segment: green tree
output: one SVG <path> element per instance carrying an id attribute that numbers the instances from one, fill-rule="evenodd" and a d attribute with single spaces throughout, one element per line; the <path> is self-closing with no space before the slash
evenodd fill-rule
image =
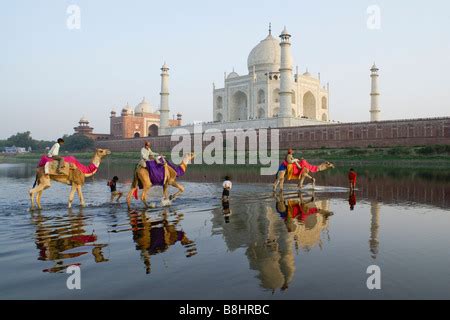
<path id="1" fill-rule="evenodd" d="M 30 147 L 33 149 L 37 148 L 36 147 L 36 141 L 32 139 L 30 130 L 25 132 L 19 133 L 13 135 L 6 140 L 6 146 L 11 147 L 11 146 L 22 147 L 26 148 Z"/>
<path id="2" fill-rule="evenodd" d="M 71 151 L 82 151 L 93 150 L 94 148 L 94 141 L 86 136 L 78 134 L 74 134 L 69 136 L 65 135 L 63 138 L 65 142 L 64 146 L 64 150 Z"/>

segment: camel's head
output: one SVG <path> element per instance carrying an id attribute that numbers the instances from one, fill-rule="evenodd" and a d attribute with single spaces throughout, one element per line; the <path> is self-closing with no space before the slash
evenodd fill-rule
<path id="1" fill-rule="evenodd" d="M 336 168 L 334 167 L 336 166 L 332 163 L 327 161 L 326 164 L 327 168 L 332 169 Z"/>
<path id="2" fill-rule="evenodd" d="M 111 151 L 108 149 L 96 149 L 96 155 L 100 157 L 101 158 L 105 157 L 106 156 L 111 154 Z"/>
<path id="3" fill-rule="evenodd" d="M 183 160 L 182 162 L 186 164 L 192 163 L 191 162 L 195 157 L 195 153 L 191 152 L 192 153 L 188 153 L 184 155 Z"/>

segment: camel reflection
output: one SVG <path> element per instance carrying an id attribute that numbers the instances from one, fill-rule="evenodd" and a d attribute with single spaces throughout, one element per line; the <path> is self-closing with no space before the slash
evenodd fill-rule
<path id="1" fill-rule="evenodd" d="M 183 218 L 183 214 L 175 212 L 171 213 L 165 210 L 155 218 L 150 218 L 146 211 L 140 212 L 130 210 L 128 214 L 134 241 L 136 245 L 136 250 L 139 250 L 141 258 L 144 263 L 147 275 L 151 272 L 151 264 L 150 257 L 168 250 L 172 246 L 179 242 L 186 248 L 186 257 L 191 257 L 197 253 L 195 243 L 186 236 L 185 232 L 179 228 L 179 223 Z"/>
<path id="2" fill-rule="evenodd" d="M 81 256 L 87 254 L 90 247 L 96 263 L 109 261 L 103 255 L 102 249 L 107 245 L 96 243 L 97 237 L 94 233 L 88 234 L 85 232 L 84 216 L 81 208 L 79 214 L 74 214 L 70 209 L 67 215 L 63 217 L 59 216 L 53 217 L 41 215 L 41 212 L 33 213 L 31 217 L 31 223 L 36 226 L 35 237 L 35 242 L 39 253 L 38 260 L 47 261 L 54 261 L 55 265 L 53 267 L 43 270 L 43 272 L 55 273 L 64 271 L 69 265 L 82 265 L 75 259 Z"/>
<path id="3" fill-rule="evenodd" d="M 275 208 L 264 202 L 245 204 L 239 204 L 239 209 L 235 206 L 232 220 L 231 218 L 227 224 L 223 217 L 222 208 L 215 209 L 212 221 L 212 235 L 222 235 L 229 250 L 233 251 L 242 248 L 246 248 L 245 253 L 249 261 L 250 268 L 258 272 L 257 277 L 262 288 L 273 291 L 287 289 L 295 274 L 296 269 L 294 256 L 302 250 L 309 251 L 317 245 L 322 246 L 321 236 L 328 227 L 328 218 L 332 213 L 328 210 L 329 200 L 317 201 L 313 198 L 305 201 L 302 196 L 286 200 L 282 194 L 276 197 Z"/>

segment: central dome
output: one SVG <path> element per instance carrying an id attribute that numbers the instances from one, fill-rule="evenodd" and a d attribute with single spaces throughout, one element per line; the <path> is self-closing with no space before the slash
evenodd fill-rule
<path id="1" fill-rule="evenodd" d="M 247 62 L 249 73 L 253 73 L 253 66 L 256 72 L 264 71 L 273 72 L 278 72 L 280 67 L 281 51 L 279 41 L 270 34 L 266 38 L 259 43 L 249 54 Z"/>

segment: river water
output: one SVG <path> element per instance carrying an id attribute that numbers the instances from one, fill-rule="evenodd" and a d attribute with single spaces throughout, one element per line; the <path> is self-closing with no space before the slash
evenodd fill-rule
<path id="1" fill-rule="evenodd" d="M 359 174 L 357 191 L 352 196 L 346 188 L 345 169 L 316 174 L 318 190 L 306 190 L 299 195 L 294 185 L 287 185 L 283 197 L 272 194 L 270 183 L 273 177 L 261 177 L 256 170 L 249 168 L 189 168 L 182 182 L 187 191 L 168 208 L 160 207 L 161 187 L 155 187 L 149 195 L 156 208 L 144 210 L 139 202 L 133 202 L 133 210 L 128 211 L 125 204 L 110 204 L 106 178 L 119 175 L 118 188 L 126 192 L 129 186 L 132 165 L 108 164 L 102 167 L 95 179 L 88 179 L 84 189 L 87 207 L 79 208 L 77 198 L 71 211 L 66 208 L 69 187 L 56 183 L 43 195 L 43 211 L 29 212 L 27 192 L 34 180 L 34 166 L 29 164 L 0 164 L 0 299 L 312 299 L 450 298 L 450 186 L 448 170 L 356 168 Z M 81 290 L 69 290 L 65 284 L 70 275 L 65 272 L 69 265 L 78 265 L 81 271 Z M 228 208 L 221 203 L 221 177 L 230 173 L 234 183 Z M 368 266 L 379 266 L 381 290 L 368 290 Z"/>

